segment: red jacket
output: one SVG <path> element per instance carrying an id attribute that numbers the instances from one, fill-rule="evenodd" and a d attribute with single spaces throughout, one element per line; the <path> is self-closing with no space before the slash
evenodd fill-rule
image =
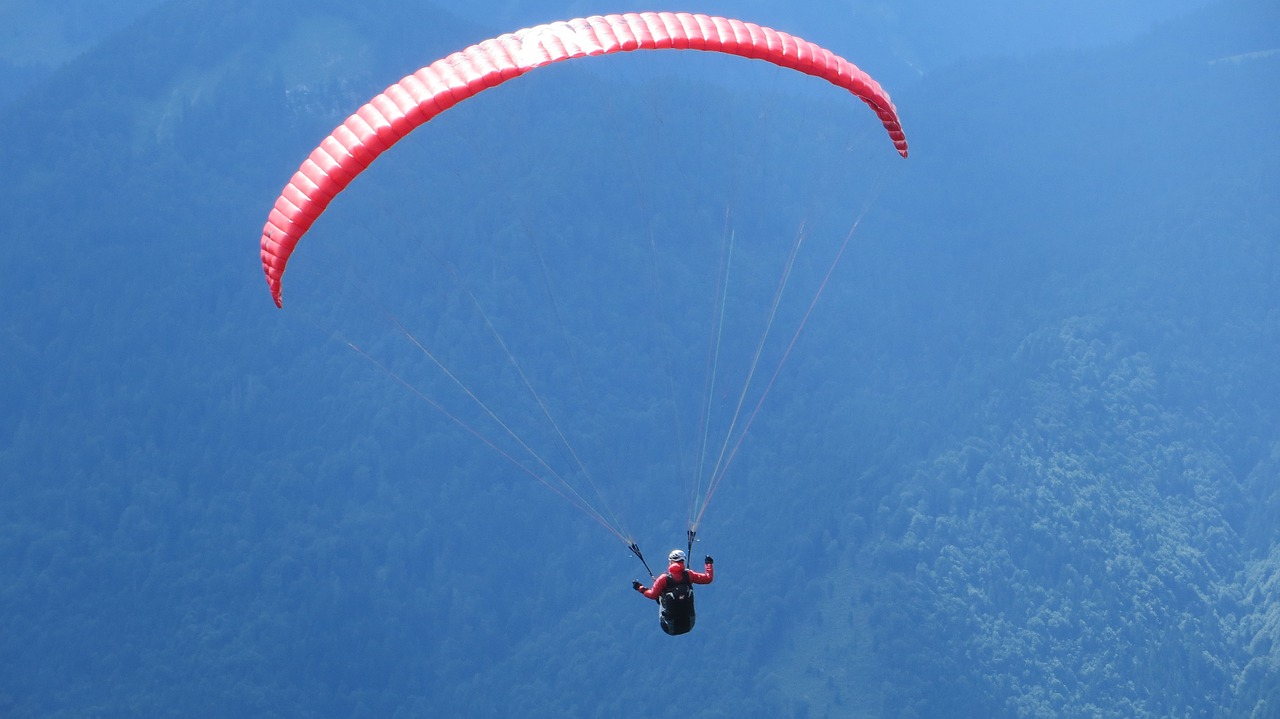
<path id="1" fill-rule="evenodd" d="M 709 563 L 705 565 L 705 572 L 700 573 L 692 570 L 687 570 L 683 564 L 677 562 L 670 565 L 666 573 L 658 576 L 651 588 L 640 588 L 645 597 L 656 600 L 662 593 L 666 587 L 668 574 L 674 579 L 678 581 L 683 579 L 683 575 L 687 574 L 690 581 L 695 584 L 709 584 L 713 581 L 714 573 L 714 565 Z"/>

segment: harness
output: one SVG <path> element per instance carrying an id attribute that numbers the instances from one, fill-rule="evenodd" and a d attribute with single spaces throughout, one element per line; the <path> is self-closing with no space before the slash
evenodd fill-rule
<path id="1" fill-rule="evenodd" d="M 693 594 L 693 584 L 687 569 L 683 574 L 683 580 L 676 580 L 669 572 L 663 573 L 667 580 L 659 602 L 666 608 L 681 609 L 692 602 Z"/>
<path id="2" fill-rule="evenodd" d="M 670 635 L 678 635 L 690 632 L 696 620 L 692 580 L 686 570 L 682 580 L 676 581 L 669 572 L 664 574 L 668 583 L 659 597 L 659 614 L 660 624 L 664 632 Z"/>

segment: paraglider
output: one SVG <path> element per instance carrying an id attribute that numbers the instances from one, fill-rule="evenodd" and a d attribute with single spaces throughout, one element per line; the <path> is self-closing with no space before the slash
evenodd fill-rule
<path id="1" fill-rule="evenodd" d="M 676 549 L 669 553 L 669 566 L 667 572 L 656 577 L 651 587 L 645 587 L 637 580 L 632 583 L 633 588 L 647 598 L 656 600 L 659 604 L 659 623 L 664 632 L 674 636 L 690 632 L 696 621 L 693 584 L 711 584 L 714 578 L 714 559 L 709 555 L 704 558 L 704 572 L 699 572 L 686 568 L 687 556 L 684 550 Z"/>
<path id="2" fill-rule="evenodd" d="M 674 12 L 650 12 L 594 16 L 535 26 L 480 42 L 436 61 L 393 84 L 347 118 L 311 152 L 275 200 L 261 233 L 260 258 L 273 301 L 282 308 L 282 277 L 298 243 L 334 199 L 382 154 L 405 136 L 459 102 L 537 68 L 570 59 L 641 50 L 700 50 L 760 60 L 824 80 L 851 93 L 873 110 L 898 153 L 905 158 L 909 151 L 894 104 L 878 83 L 849 61 L 811 42 L 752 23 L 701 14 Z M 647 587 L 635 580 L 633 588 L 659 603 L 661 629 L 672 636 L 687 633 L 695 626 L 693 584 L 710 584 L 714 577 L 713 559 L 707 555 L 703 573 L 686 568 L 687 552 L 676 549 L 669 554 L 669 567 Z M 749 373 L 722 451 L 704 495 L 693 492 L 695 505 L 701 501 L 701 511 L 691 511 L 688 536 L 690 552 L 702 513 L 763 401 L 763 394 L 740 428 L 737 424 L 752 377 Z M 644 563 L 644 556 L 619 525 L 594 508 L 583 495 L 571 489 L 561 495 L 628 544 L 628 548 Z M 418 391 L 419 395 L 459 425 L 511 459 L 480 433 Z M 808 316 L 807 311 L 773 375 L 774 380 Z M 439 365 L 435 357 L 411 337 L 420 350 Z M 512 460 L 520 468 L 543 481 L 536 472 Z M 409 386 L 408 382 L 383 367 L 392 377 Z"/>

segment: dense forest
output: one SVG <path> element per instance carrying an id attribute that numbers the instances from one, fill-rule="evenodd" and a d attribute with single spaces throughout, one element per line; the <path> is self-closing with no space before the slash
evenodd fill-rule
<path id="1" fill-rule="evenodd" d="M 362 101 L 416 67 L 496 31 L 423 4 L 171 0 L 64 64 L 0 87 L 0 175 L 0 574 L 0 716 L 283 716 L 1280 717 L 1280 209 L 1280 10 L 1264 0 L 1222 1 L 1121 44 L 959 61 L 890 87 L 912 146 L 900 160 L 868 109 L 828 87 L 745 61 L 635 55 L 551 67 L 455 107 L 387 153 L 328 210 L 289 269 L 283 312 L 273 308 L 259 269 L 257 238 L 271 200 L 308 150 Z M 735 243 L 723 375 L 745 377 L 779 272 L 795 239 L 805 240 L 765 363 L 787 359 L 706 515 L 693 556 L 716 556 L 717 582 L 699 592 L 697 630 L 671 639 L 629 587 L 645 570 L 616 538 L 456 424 L 485 423 L 399 332 L 401 324 L 533 442 L 555 442 L 520 389 L 526 372 L 578 446 L 603 495 L 652 558 L 684 541 L 687 456 L 675 436 L 698 424 L 707 331 L 727 236 Z M 839 31 L 812 39 L 843 52 Z M 732 406 L 736 387 L 707 398 Z"/>

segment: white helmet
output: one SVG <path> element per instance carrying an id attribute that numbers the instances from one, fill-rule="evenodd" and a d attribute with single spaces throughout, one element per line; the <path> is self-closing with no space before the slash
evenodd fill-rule
<path id="1" fill-rule="evenodd" d="M 682 550 L 676 549 L 671 551 L 668 557 L 670 563 L 686 563 L 686 553 Z"/>

